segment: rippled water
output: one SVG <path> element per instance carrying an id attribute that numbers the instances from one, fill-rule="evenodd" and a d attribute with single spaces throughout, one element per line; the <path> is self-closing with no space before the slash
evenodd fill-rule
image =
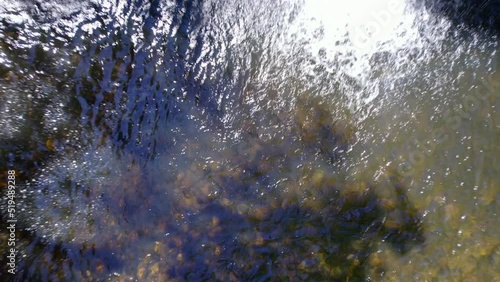
<path id="1" fill-rule="evenodd" d="M 338 2 L 320 1 L 104 1 L 0 2 L 0 145 L 2 176 L 7 180 L 7 169 L 17 170 L 17 275 L 7 274 L 6 257 L 2 257 L 2 278 L 15 281 L 59 280 L 220 281 L 479 281 L 497 279 L 500 247 L 498 236 L 498 95 L 500 87 L 498 25 L 494 0 L 475 6 L 469 2 L 383 0 Z M 7 253 L 6 208 L 2 206 L 2 253 Z"/>

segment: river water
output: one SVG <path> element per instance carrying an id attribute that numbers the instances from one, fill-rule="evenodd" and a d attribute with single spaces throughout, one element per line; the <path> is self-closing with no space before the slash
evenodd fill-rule
<path id="1" fill-rule="evenodd" d="M 495 281 L 499 278 L 500 242 L 498 235 L 499 137 L 498 93 L 500 88 L 498 21 L 493 0 L 474 10 L 467 10 L 468 1 L 454 1 L 456 10 L 443 12 L 441 3 L 398 0 L 306 1 L 223 1 L 59 1 L 0 1 L 0 166 L 5 184 L 8 170 L 16 170 L 16 275 L 7 273 L 7 256 L 2 256 L 2 280 L 21 281 L 405 281 Z M 8 253 L 6 196 L 2 203 L 1 254 Z"/>

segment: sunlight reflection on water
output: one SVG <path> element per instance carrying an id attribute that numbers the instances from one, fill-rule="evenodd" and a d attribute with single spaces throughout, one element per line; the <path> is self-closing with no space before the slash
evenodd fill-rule
<path id="1" fill-rule="evenodd" d="M 497 171 L 495 121 L 497 97 L 493 94 L 465 114 L 457 111 L 478 81 L 497 72 L 498 38 L 475 30 L 453 26 L 452 22 L 404 0 L 356 2 L 296 1 L 171 1 L 96 3 L 91 1 L 38 3 L 32 7 L 21 1 L 0 4 L 1 27 L 0 96 L 1 153 L 5 156 L 15 154 L 14 163 L 22 182 L 22 222 L 25 233 L 20 248 L 26 257 L 20 261 L 21 279 L 80 279 L 197 280 L 264 280 L 278 277 L 291 280 L 402 279 L 465 279 L 494 277 L 494 263 L 498 258 L 498 241 L 495 237 Z M 398 164 L 411 160 L 415 149 L 425 153 L 406 179 L 396 175 Z M 442 128 L 449 138 L 426 152 L 434 129 Z M 448 109 L 461 118 L 459 127 L 449 126 Z"/>

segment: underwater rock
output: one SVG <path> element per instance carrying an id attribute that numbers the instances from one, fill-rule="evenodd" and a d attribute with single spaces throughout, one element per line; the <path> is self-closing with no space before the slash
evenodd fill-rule
<path id="1" fill-rule="evenodd" d="M 304 146 L 320 152 L 331 163 L 337 163 L 341 158 L 342 152 L 346 151 L 348 145 L 352 140 L 353 135 L 352 130 L 345 120 L 337 120 L 332 114 L 331 108 L 325 101 L 318 97 L 300 97 L 296 103 L 295 116 L 295 121 L 296 129 Z"/>
<path id="2" fill-rule="evenodd" d="M 388 211 L 380 204 L 380 200 L 374 193 L 352 194 L 347 197 L 339 194 L 332 188 L 327 196 L 330 201 L 319 209 L 313 210 L 293 204 L 283 207 L 267 209 L 264 215 L 250 217 L 216 203 L 209 205 L 198 215 L 191 216 L 190 220 L 196 225 L 199 232 L 205 233 L 210 231 L 210 226 L 201 224 L 207 217 L 218 216 L 218 225 L 223 228 L 211 236 L 210 241 L 200 238 L 206 244 L 215 244 L 224 247 L 218 249 L 216 259 L 213 254 L 201 250 L 199 241 L 189 239 L 183 242 L 184 256 L 189 257 L 192 253 L 207 259 L 196 259 L 200 265 L 191 260 L 187 261 L 181 266 L 174 269 L 180 277 L 188 273 L 195 279 L 206 277 L 216 277 L 221 280 L 229 280 L 233 274 L 237 280 L 257 280 L 269 278 L 295 279 L 299 277 L 306 279 L 326 279 L 330 281 L 363 280 L 368 260 L 371 267 L 383 268 L 380 255 L 370 256 L 376 247 L 381 237 L 399 252 L 405 252 L 413 246 L 422 243 L 423 237 L 420 220 L 405 200 L 404 194 L 400 194 L 401 198 L 397 200 L 398 224 L 390 226 L 385 224 L 385 219 L 392 211 Z"/>

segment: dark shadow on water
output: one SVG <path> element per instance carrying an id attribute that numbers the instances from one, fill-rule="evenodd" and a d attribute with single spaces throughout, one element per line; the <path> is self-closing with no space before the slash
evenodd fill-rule
<path id="1" fill-rule="evenodd" d="M 382 205 L 380 199 L 373 193 L 354 193 L 342 197 L 333 187 L 326 196 L 329 200 L 319 209 L 304 208 L 296 204 L 273 208 L 265 207 L 244 215 L 239 214 L 219 204 L 214 204 L 207 207 L 197 215 L 192 216 L 188 219 L 192 229 L 186 235 L 181 248 L 183 257 L 182 264 L 171 266 L 168 272 L 170 277 L 186 281 L 366 281 L 368 268 L 374 268 L 376 272 L 383 273 L 384 265 L 368 265 L 369 256 L 376 251 L 381 239 L 388 243 L 396 253 L 403 255 L 413 247 L 422 244 L 424 240 L 420 218 L 409 202 L 400 184 L 395 182 L 394 186 L 399 198 L 394 206 L 388 209 Z"/>
<path id="2" fill-rule="evenodd" d="M 314 209 L 303 207 L 292 202 L 281 206 L 260 206 L 243 213 L 217 202 L 210 203 L 197 213 L 187 217 L 183 222 L 187 229 L 181 229 L 174 221 L 166 225 L 163 232 L 170 232 L 172 236 L 162 239 L 163 252 L 175 251 L 174 260 L 164 257 L 165 261 L 160 270 L 162 277 L 181 281 L 365 281 L 370 268 L 372 273 L 384 273 L 384 263 L 371 264 L 368 259 L 379 247 L 381 241 L 385 241 L 397 253 L 401 255 L 424 242 L 422 225 L 419 215 L 408 200 L 401 183 L 393 182 L 397 197 L 389 207 L 373 192 L 340 194 L 334 187 L 326 187 L 323 202 Z M 124 253 L 132 250 L 122 238 L 115 241 L 102 242 L 98 245 L 44 240 L 34 233 L 21 230 L 17 233 L 19 246 L 28 255 L 19 261 L 18 268 L 19 273 L 12 281 L 72 281 L 76 279 L 90 279 L 108 277 L 115 272 L 119 273 L 129 261 L 123 261 Z M 148 240 L 147 233 L 139 234 L 139 239 Z M 5 270 L 5 257 L 2 257 L 2 270 Z M 0 225 L 5 231 L 5 223 Z"/>
<path id="3" fill-rule="evenodd" d="M 423 4 L 430 9 L 430 11 L 434 13 L 436 17 L 444 16 L 451 20 L 454 26 L 459 27 L 468 27 L 477 30 L 482 30 L 487 32 L 491 32 L 498 35 L 500 32 L 500 0 L 462 0 L 458 1 L 448 0 L 426 0 L 424 1 L 417 1 L 417 5 L 421 5 Z"/>

